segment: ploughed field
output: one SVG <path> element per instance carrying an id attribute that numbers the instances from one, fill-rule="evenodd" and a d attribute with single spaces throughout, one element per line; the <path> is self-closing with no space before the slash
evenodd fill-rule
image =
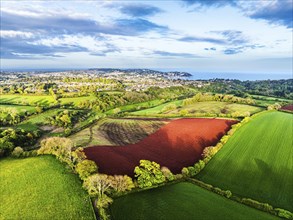
<path id="1" fill-rule="evenodd" d="M 289 113 L 277 112 L 266 112 L 257 116 L 238 130 L 235 133 L 222 148 L 196 177 L 202 181 L 208 183 L 226 190 L 231 190 L 233 194 L 237 194 L 242 197 L 251 198 L 261 202 L 268 203 L 276 207 L 283 208 L 293 212 L 293 153 L 293 115 Z"/>
<path id="2" fill-rule="evenodd" d="M 76 146 L 80 146 L 84 147 L 86 146 L 101 145 L 120 145 L 133 144 L 138 142 L 144 138 L 158 130 L 162 126 L 169 122 L 169 120 L 161 119 L 146 119 L 142 118 L 136 119 L 127 119 L 129 118 L 121 119 L 116 119 L 108 118 L 100 121 L 96 124 L 77 133 L 69 137 L 74 142 Z"/>
<path id="3" fill-rule="evenodd" d="M 284 110 L 291 111 L 293 112 L 293 104 L 291 104 L 289 105 L 284 106 L 280 109 Z"/>
<path id="4" fill-rule="evenodd" d="M 191 183 L 185 182 L 175 184 L 135 193 L 129 194 L 115 199 L 113 203 L 110 207 L 110 211 L 112 219 L 119 220 L 134 220 L 138 219 L 143 220 L 155 219 L 168 220 L 173 219 L 196 220 L 213 220 L 217 219 L 226 220 L 245 220 L 249 219 L 266 220 L 280 219 L 269 214 L 241 204 L 228 199 L 199 187 Z"/>
<path id="5" fill-rule="evenodd" d="M 208 146 L 215 145 L 222 136 L 230 129 L 231 125 L 236 123 L 236 120 L 208 119 L 198 118 L 196 119 L 182 119 L 174 120 L 146 138 L 136 144 L 131 144 L 123 146 L 117 146 L 113 147 L 105 146 L 97 146 L 86 148 L 84 150 L 88 158 L 96 162 L 101 173 L 114 174 L 126 174 L 132 176 L 135 166 L 139 165 L 139 160 L 144 159 L 154 161 L 158 163 L 162 166 L 167 166 L 173 173 L 180 173 L 183 167 L 192 165 L 200 159 L 203 149 Z"/>
<path id="6" fill-rule="evenodd" d="M 95 217 L 90 199 L 87 193 L 82 189 L 81 184 L 82 184 L 77 175 L 69 172 L 63 164 L 51 156 L 39 156 L 22 159 L 14 159 L 8 158 L 0 160 L 0 190 L 1 194 L 0 209 L 0 219 L 73 219 L 85 219 L 93 220 Z"/>

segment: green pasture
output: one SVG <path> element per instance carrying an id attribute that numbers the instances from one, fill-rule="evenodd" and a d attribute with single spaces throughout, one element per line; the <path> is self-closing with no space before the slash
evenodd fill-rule
<path id="1" fill-rule="evenodd" d="M 147 220 L 151 219 L 170 220 L 184 219 L 185 220 L 213 220 L 217 219 L 226 220 L 244 220 L 251 219 L 264 220 L 279 219 L 276 217 L 225 198 L 221 196 L 201 188 L 191 183 L 183 182 L 149 190 L 131 194 L 115 199 L 113 204 L 110 207 L 111 216 L 113 220 Z"/>
<path id="2" fill-rule="evenodd" d="M 177 101 L 173 101 L 159 105 L 155 107 L 142 110 L 136 111 L 129 114 L 133 115 L 144 116 L 156 114 L 162 113 L 161 112 L 166 106 L 171 105 L 173 104 L 177 106 L 177 107 L 182 105 L 183 100 L 175 100 Z"/>
<path id="3" fill-rule="evenodd" d="M 69 170 L 61 163 L 51 156 L 42 156 L 33 158 L 19 159 L 14 159 L 8 158 L 0 160 L 0 190 L 1 194 L 0 219 L 41 219 L 48 220 L 71 219 L 95 219 L 90 199 L 86 192 L 82 188 L 82 184 L 78 177 Z"/>
<path id="4" fill-rule="evenodd" d="M 194 104 L 189 105 L 178 108 L 175 110 L 169 111 L 166 113 L 171 114 L 180 114 L 180 111 L 185 110 L 190 114 L 197 113 L 204 113 L 225 114 L 230 114 L 234 112 L 238 112 L 241 114 L 248 112 L 252 114 L 263 110 L 262 108 L 243 104 L 230 103 L 224 102 L 210 101 L 206 101 L 208 102 L 198 102 Z"/>
<path id="5" fill-rule="evenodd" d="M 212 159 L 202 171 L 196 177 L 200 180 L 226 190 L 230 190 L 234 193 L 243 197 L 255 199 L 261 202 L 268 203 L 276 207 L 282 208 L 293 211 L 293 124 L 293 114 L 278 112 L 273 111 L 264 113 L 257 116 L 238 130 L 233 135 L 224 146 Z"/>
<path id="6" fill-rule="evenodd" d="M 11 104 L 24 105 L 28 105 L 37 106 L 35 105 L 44 106 L 48 106 L 53 103 L 54 103 L 54 100 L 52 96 L 48 95 L 30 95 L 12 94 L 5 94 L 0 96 L 0 104 Z"/>

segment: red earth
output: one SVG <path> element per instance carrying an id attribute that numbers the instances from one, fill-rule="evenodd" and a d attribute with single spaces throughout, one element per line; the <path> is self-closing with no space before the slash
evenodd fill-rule
<path id="1" fill-rule="evenodd" d="M 144 159 L 157 162 L 162 166 L 166 166 L 174 173 L 180 173 L 182 168 L 188 166 L 192 165 L 200 159 L 202 152 L 205 147 L 215 145 L 222 136 L 230 129 L 231 125 L 237 123 L 237 121 L 218 119 L 210 119 L 199 118 L 195 119 L 181 119 L 175 120 L 164 126 L 157 131 L 146 138 L 135 144 L 131 144 L 123 146 L 97 146 L 85 148 L 84 151 L 88 159 L 95 161 L 99 168 L 99 172 L 114 175 L 114 174 L 134 176 L 134 168 L 138 165 L 140 160 Z"/>
<path id="2" fill-rule="evenodd" d="M 284 106 L 281 108 L 282 110 L 293 111 L 293 104 L 291 104 L 289 105 Z"/>

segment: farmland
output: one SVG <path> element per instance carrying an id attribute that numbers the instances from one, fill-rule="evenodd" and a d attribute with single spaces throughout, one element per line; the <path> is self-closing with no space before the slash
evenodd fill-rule
<path id="1" fill-rule="evenodd" d="M 32 116 L 26 120 L 17 125 L 18 128 L 27 130 L 28 131 L 33 131 L 38 130 L 40 125 L 48 124 L 47 119 L 49 116 L 53 116 L 57 114 L 60 110 L 56 109 L 51 109 L 53 110 L 49 110 L 37 115 L 33 116 Z"/>
<path id="2" fill-rule="evenodd" d="M 180 111 L 185 110 L 189 113 L 191 114 L 196 113 L 203 113 L 222 114 L 220 113 L 226 114 L 230 114 L 234 112 L 239 112 L 239 114 L 245 114 L 243 113 L 248 112 L 251 114 L 261 111 L 262 111 L 262 108 L 257 107 L 248 105 L 232 103 L 222 102 L 210 101 L 212 102 L 200 102 L 182 107 L 175 110 L 168 111 L 165 113 L 170 114 L 180 115 Z"/>
<path id="3" fill-rule="evenodd" d="M 36 111 L 35 107 L 31 106 L 15 105 L 8 105 L 0 104 L 0 107 L 1 111 L 9 109 L 15 109 L 20 115 L 31 114 L 35 113 Z"/>
<path id="4" fill-rule="evenodd" d="M 150 134 L 153 133 L 166 123 L 166 121 L 157 119 L 126 119 L 114 119 L 108 118 L 99 121 L 98 123 L 75 134 L 70 137 L 74 142 L 76 146 L 81 146 L 106 145 L 119 145 L 132 144 L 136 143 L 146 137 Z"/>
<path id="5" fill-rule="evenodd" d="M 125 174 L 133 176 L 134 167 L 139 164 L 139 160 L 144 159 L 155 161 L 163 166 L 167 166 L 173 172 L 177 173 L 181 172 L 182 167 L 191 165 L 200 159 L 203 148 L 207 146 L 214 145 L 229 129 L 236 121 L 217 119 L 179 119 L 171 122 L 146 138 L 136 144 L 112 147 L 106 146 L 100 146 L 85 148 L 85 152 L 88 158 L 96 162 L 99 166 L 99 170 L 104 173 L 111 174 Z"/>
<path id="6" fill-rule="evenodd" d="M 110 208 L 111 216 L 116 220 L 134 220 L 138 219 L 142 220 L 155 219 L 189 219 L 212 220 L 216 219 L 227 220 L 233 219 L 234 220 L 240 220 L 255 219 L 262 220 L 279 219 L 266 213 L 265 213 L 229 200 L 211 192 L 210 192 L 190 183 L 184 182 L 153 189 L 137 193 L 131 194 L 115 199 Z"/>
<path id="7" fill-rule="evenodd" d="M 237 131 L 227 143 L 198 175 L 197 178 L 205 182 L 224 189 L 229 189 L 234 193 L 242 196 L 252 198 L 262 202 L 268 203 L 276 207 L 284 208 L 293 211 L 293 181 L 292 183 L 293 175 L 293 150 L 292 146 L 293 140 L 292 134 L 293 128 L 292 120 L 293 118 L 292 114 L 277 112 L 267 112 L 259 115 L 250 122 L 246 124 Z"/>
<path id="8" fill-rule="evenodd" d="M 23 159 L 2 159 L 0 162 L 0 188 L 1 194 L 0 217 L 2 219 L 88 219 L 95 219 L 89 196 L 82 190 L 80 181 L 77 176 L 69 172 L 61 163 L 51 156 L 41 156 L 43 157 L 38 157 Z"/>
<path id="9" fill-rule="evenodd" d="M 37 106 L 35 105 L 44 106 L 49 106 L 51 102 L 52 104 L 54 101 L 53 97 L 49 95 L 28 95 L 10 94 L 8 95 L 4 94 L 6 95 L 1 95 L 0 100 L 0 104 L 11 104 L 28 105 Z"/>
<path id="10" fill-rule="evenodd" d="M 203 115 L 207 114 L 220 115 L 230 115 L 237 112 L 238 115 L 242 115 L 246 114 L 250 115 L 263 110 L 263 108 L 249 105 L 232 103 L 225 102 L 211 101 L 198 102 L 196 103 L 184 106 L 182 104 L 182 99 L 177 101 L 169 102 L 155 107 L 143 110 L 132 112 L 131 115 L 144 116 L 149 116 L 153 115 L 160 116 L 158 115 L 165 116 L 174 116 L 178 117 L 183 115 L 183 111 L 185 116 L 196 116 L 197 113 Z"/>
<path id="11" fill-rule="evenodd" d="M 283 110 L 289 111 L 293 112 L 293 104 L 289 104 L 291 105 L 286 105 L 281 108 Z"/>

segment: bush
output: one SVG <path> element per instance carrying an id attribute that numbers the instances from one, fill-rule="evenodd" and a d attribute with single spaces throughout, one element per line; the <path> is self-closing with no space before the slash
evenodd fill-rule
<path id="1" fill-rule="evenodd" d="M 261 203 L 255 200 L 248 198 L 244 198 L 240 201 L 243 203 L 250 206 L 254 207 L 258 209 L 260 209 L 267 212 L 271 212 L 273 211 L 273 207 L 270 205 L 266 203 Z"/>
<path id="2" fill-rule="evenodd" d="M 282 209 L 278 208 L 276 208 L 275 211 L 277 211 L 277 215 L 280 217 L 282 217 L 288 219 L 293 219 L 293 213 L 287 210 Z"/>
<path id="3" fill-rule="evenodd" d="M 78 163 L 75 169 L 76 171 L 79 175 L 80 179 L 84 180 L 92 174 L 96 172 L 97 172 L 98 168 L 95 162 L 90 160 L 85 159 L 85 160 L 82 161 Z"/>
<path id="4" fill-rule="evenodd" d="M 21 157 L 24 151 L 21 147 L 17 147 L 15 148 L 14 148 L 13 152 L 11 154 L 12 156 L 17 158 Z"/>

